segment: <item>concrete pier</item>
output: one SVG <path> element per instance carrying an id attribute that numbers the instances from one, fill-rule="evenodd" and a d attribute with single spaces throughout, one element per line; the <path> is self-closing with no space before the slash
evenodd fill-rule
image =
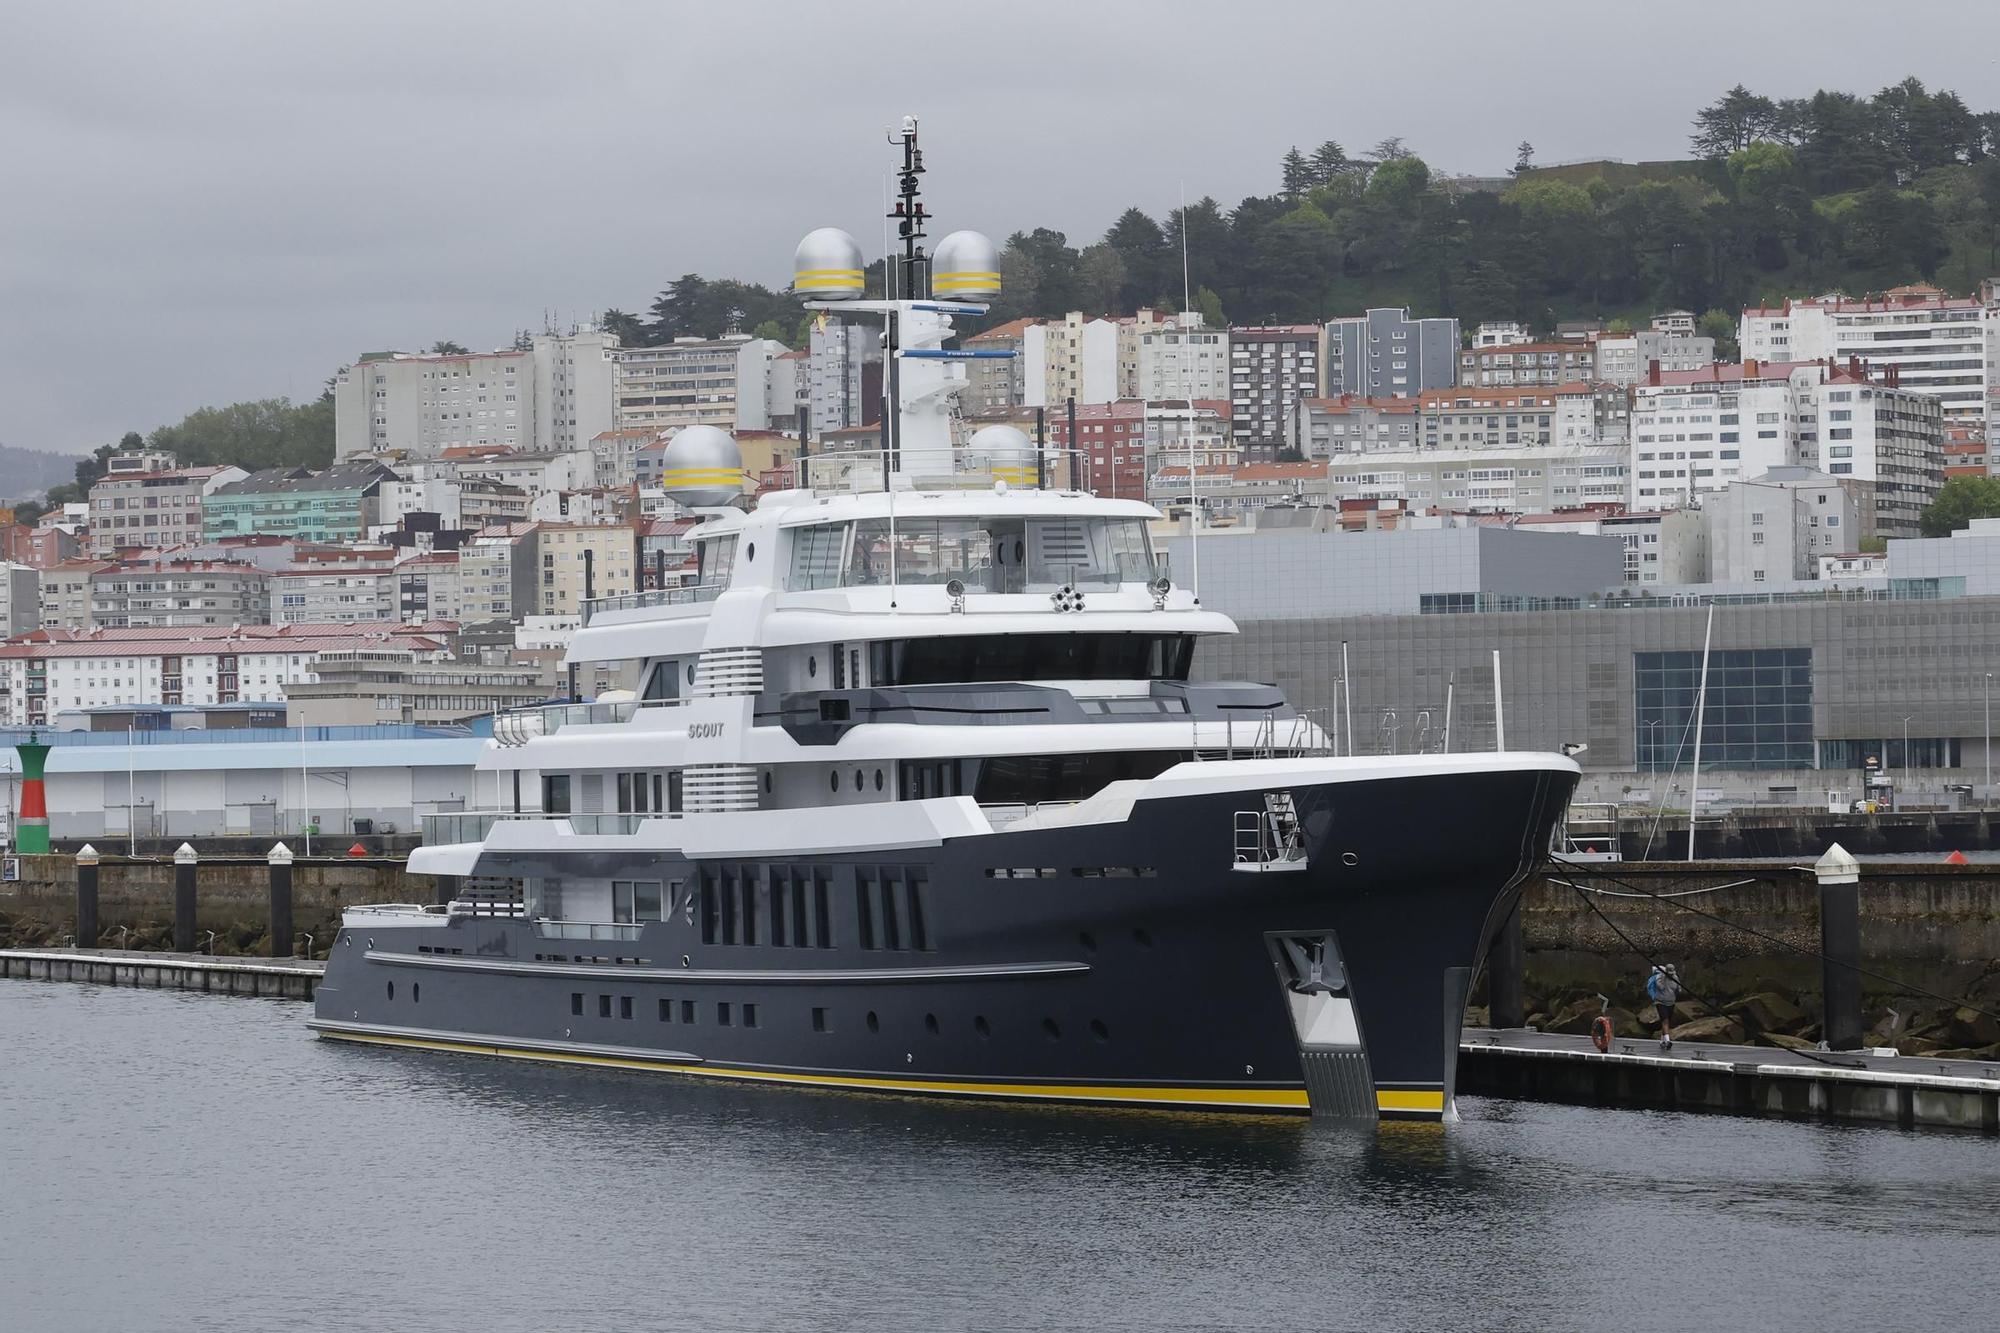
<path id="1" fill-rule="evenodd" d="M 1681 1043 L 1664 1050 L 1651 1038 L 1614 1038 L 1608 1052 L 1598 1052 L 1588 1038 L 1514 1030 L 1469 1029 L 1461 1046 L 1458 1089 L 1460 1093 L 1601 1106 L 1632 1107 L 1957 1129 L 2000 1135 L 2000 1062 L 1919 1057 L 1879 1057 L 1857 1052 L 1821 1052 L 1814 1056 L 1781 1048 Z"/>
<path id="2" fill-rule="evenodd" d="M 129 950 L 66 949 L 0 949 L 0 977 L 198 991 L 235 995 L 307 1000 L 312 997 L 326 966 L 318 960 L 271 960 Z"/>

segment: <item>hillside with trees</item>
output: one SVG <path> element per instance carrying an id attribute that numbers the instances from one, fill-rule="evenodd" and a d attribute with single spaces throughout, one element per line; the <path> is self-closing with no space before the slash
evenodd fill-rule
<path id="1" fill-rule="evenodd" d="M 1771 99 L 1739 86 L 1694 113 L 1687 161 L 1536 168 L 1532 144 L 1521 143 L 1513 170 L 1497 182 L 1441 177 L 1399 138 L 1353 154 L 1335 140 L 1285 153 L 1275 174 L 1276 192 L 1225 205 L 1209 196 L 1159 218 L 1127 208 L 1098 240 L 1077 247 L 1064 232 L 1042 227 L 1010 235 L 1001 258 L 1005 289 L 988 322 L 1068 312 L 1127 313 L 1142 305 L 1177 310 L 1182 297 L 1181 232 L 1187 231 L 1190 292 L 1213 322 L 1310 321 L 1384 304 L 1462 320 L 1519 319 L 1540 328 L 1569 317 L 1640 320 L 1660 307 L 1717 313 L 1709 330 L 1730 335 L 1742 305 L 1838 288 L 1856 294 L 1923 279 L 1965 293 L 2000 266 L 2000 112 L 1975 112 L 1956 94 L 1907 79 L 1870 96 L 1824 91 L 1799 99 Z M 739 330 L 779 336 L 798 327 L 802 311 L 782 290 L 688 274 L 666 287 L 644 317 L 612 310 L 606 322 L 630 344 Z"/>

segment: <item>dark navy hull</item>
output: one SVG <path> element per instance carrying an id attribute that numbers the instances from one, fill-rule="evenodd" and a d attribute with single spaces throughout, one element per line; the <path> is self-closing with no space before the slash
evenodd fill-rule
<path id="1" fill-rule="evenodd" d="M 1576 776 L 1554 766 L 1293 785 L 1305 869 L 1240 871 L 1231 832 L 1248 799 L 1240 792 L 1139 801 L 1125 822 L 993 834 L 893 852 L 705 864 L 572 853 L 507 868 L 524 876 L 640 877 L 684 884 L 661 920 L 620 941 L 549 938 L 526 919 L 454 917 L 448 925 L 345 928 L 333 949 L 313 1024 L 325 1035 L 537 1058 L 665 1068 L 695 1074 L 902 1091 L 1267 1110 L 1319 1109 L 1435 1118 L 1447 1112 L 1465 994 L 1489 934 L 1543 850 Z M 1331 935 L 1344 968 L 1333 980 L 1358 1017 L 1361 1049 L 1315 1067 L 1295 1022 L 1299 975 L 1286 970 L 1284 939 Z"/>

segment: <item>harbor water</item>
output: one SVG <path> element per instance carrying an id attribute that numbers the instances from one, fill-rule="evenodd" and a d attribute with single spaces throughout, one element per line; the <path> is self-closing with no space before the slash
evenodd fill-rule
<path id="1" fill-rule="evenodd" d="M 1462 1124 L 1353 1127 L 1271 1119 L 945 1103 L 512 1063 L 315 1041 L 294 1003 L 11 980 L 0 984 L 0 1296 L 9 1328 L 77 1330 L 1008 1329 L 1591 1329 L 1989 1327 L 2000 1233 L 2000 1144 L 1975 1136 L 1469 1100 Z"/>

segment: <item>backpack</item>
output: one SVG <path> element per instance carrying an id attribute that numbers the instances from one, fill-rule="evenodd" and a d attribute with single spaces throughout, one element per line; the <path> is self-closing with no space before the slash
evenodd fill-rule
<path id="1" fill-rule="evenodd" d="M 1655 970 L 1648 978 L 1645 987 L 1645 992 L 1649 999 L 1658 1002 L 1661 997 L 1661 991 L 1664 974 Z"/>

